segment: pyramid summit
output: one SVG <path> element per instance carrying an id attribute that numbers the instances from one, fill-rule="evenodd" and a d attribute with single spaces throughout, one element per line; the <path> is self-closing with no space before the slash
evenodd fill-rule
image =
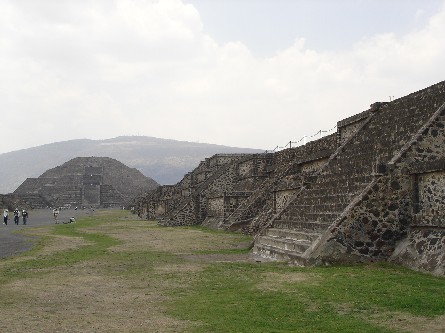
<path id="1" fill-rule="evenodd" d="M 116 160 L 108 157 L 78 157 L 47 171 L 37 178 L 28 178 L 14 191 L 14 195 L 22 199 L 33 207 L 60 206 L 117 207 L 126 205 L 137 195 L 154 190 L 159 184 L 144 175 L 135 168 L 131 168 Z"/>

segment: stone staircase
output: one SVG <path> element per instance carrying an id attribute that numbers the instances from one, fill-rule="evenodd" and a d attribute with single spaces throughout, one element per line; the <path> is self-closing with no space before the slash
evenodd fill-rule
<path id="1" fill-rule="evenodd" d="M 90 205 L 95 206 L 100 204 L 100 185 L 84 185 L 83 188 L 83 198 L 82 203 L 86 205 Z"/>
<path id="2" fill-rule="evenodd" d="M 259 237 L 255 243 L 253 250 L 254 254 L 263 258 L 271 260 L 284 261 L 291 262 L 298 265 L 305 265 L 304 253 L 308 250 L 315 241 L 321 237 L 322 233 L 317 231 L 325 228 L 325 226 L 319 226 L 315 225 L 309 225 L 310 229 L 303 228 L 299 230 L 295 230 L 279 228 L 270 228 L 266 230 L 264 235 Z"/>
<path id="3" fill-rule="evenodd" d="M 71 187 L 67 187 L 62 191 L 60 191 L 60 193 L 58 197 L 57 204 L 60 206 L 70 206 L 68 205 L 76 206 L 80 205 L 82 201 L 82 192 L 80 187 L 79 187 L 69 186 Z"/>
<path id="4" fill-rule="evenodd" d="M 109 185 L 101 185 L 100 188 L 100 198 L 101 204 L 105 207 L 116 207 L 121 205 L 124 201 L 123 197 L 122 196 L 113 186 Z"/>
<path id="5" fill-rule="evenodd" d="M 268 178 L 224 221 L 222 227 L 227 230 L 235 230 L 240 228 L 245 232 L 250 233 L 254 233 L 263 226 L 271 215 L 272 209 L 276 214 L 272 196 L 275 189 L 283 187 L 284 183 L 292 186 L 294 194 L 299 193 L 306 178 L 311 178 L 312 170 L 300 171 L 300 165 L 308 162 L 319 161 L 328 158 L 337 148 L 337 135 L 329 135 L 315 142 L 311 142 L 303 146 L 284 150 L 275 154 L 279 155 L 275 160 L 275 169 L 273 169 Z M 315 171 L 320 167 L 316 166 Z M 320 165 L 324 165 L 323 161 Z"/>
<path id="6" fill-rule="evenodd" d="M 256 222 L 259 227 L 259 231 L 255 238 L 253 254 L 270 260 L 285 261 L 302 266 L 307 264 L 306 254 L 346 207 L 353 197 L 372 180 L 372 176 L 366 176 L 365 171 L 361 168 L 354 174 L 343 172 L 341 164 L 350 161 L 337 158 L 353 138 L 372 118 L 375 114 L 369 113 L 365 120 L 348 139 L 343 142 L 331 156 L 326 164 L 312 174 L 305 177 L 304 187 L 297 191 L 284 206 L 270 217 Z M 367 165 L 368 171 L 372 169 L 372 165 Z"/>
<path id="7" fill-rule="evenodd" d="M 423 96 L 427 91 L 407 97 L 384 106 L 381 110 L 374 110 L 367 119 L 347 141 L 343 143 L 331 157 L 326 165 L 317 172 L 312 182 L 290 201 L 282 211 L 276 213 L 264 226 L 271 229 L 263 228 L 256 238 L 253 253 L 268 259 L 277 260 L 283 260 L 303 265 L 309 260 L 308 255 L 317 242 L 329 228 L 345 210 L 351 202 L 371 184 L 376 176 L 375 172 L 379 164 L 386 165 L 393 157 L 398 155 L 402 148 L 424 124 L 435 110 L 435 105 L 422 105 L 431 101 Z M 402 121 L 405 126 L 399 126 Z M 276 229 L 282 230 L 277 233 Z"/>
<path id="8" fill-rule="evenodd" d="M 177 215 L 179 214 L 190 205 L 192 204 L 190 200 L 190 197 L 183 197 L 185 198 L 181 198 L 175 206 L 176 208 L 172 211 L 165 215 L 161 217 L 157 218 L 157 223 L 162 226 L 168 226 L 172 225 L 172 222 Z"/>
<path id="9" fill-rule="evenodd" d="M 327 165 L 331 172 L 320 172 L 321 174 L 314 176 L 307 188 L 303 188 L 290 199 L 288 204 L 275 214 L 267 221 L 260 221 L 256 223 L 265 226 L 256 238 L 253 253 L 266 259 L 285 261 L 298 265 L 307 265 L 307 253 L 310 249 L 349 204 L 374 178 L 371 174 L 373 166 L 369 165 L 363 168 L 355 169 L 356 173 L 343 173 L 337 159 L 331 166 Z"/>
<path id="10" fill-rule="evenodd" d="M 176 208 L 165 216 L 158 219 L 158 224 L 165 226 L 175 225 L 175 217 L 179 215 L 183 212 L 187 210 L 191 210 L 195 211 L 194 225 L 203 222 L 205 218 L 201 217 L 205 211 L 205 207 L 201 207 L 199 197 L 212 183 L 227 172 L 229 168 L 233 166 L 233 163 L 239 163 L 247 160 L 251 158 L 251 155 L 241 157 L 237 160 L 222 165 L 216 168 L 208 178 L 199 184 L 196 188 L 192 189 L 190 196 L 182 198 L 179 201 L 175 206 Z"/>
<path id="11" fill-rule="evenodd" d="M 271 177 L 265 180 L 258 189 L 251 194 L 229 217 L 225 219 L 219 228 L 228 230 L 234 228 L 235 225 L 241 225 L 248 224 L 266 204 L 266 198 L 271 193 L 271 189 L 294 167 L 294 163 L 280 164 L 275 172 L 275 176 Z"/>

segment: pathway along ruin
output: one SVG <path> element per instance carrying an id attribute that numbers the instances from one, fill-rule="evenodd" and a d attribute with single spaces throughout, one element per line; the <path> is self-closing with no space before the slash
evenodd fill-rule
<path id="1" fill-rule="evenodd" d="M 7 225 L 1 224 L 0 233 L 0 258 L 4 258 L 9 257 L 31 250 L 38 238 L 25 235 L 17 232 L 23 229 L 41 226 L 45 226 L 54 224 L 54 220 L 52 214 L 52 210 L 48 209 L 38 209 L 29 211 L 29 217 L 26 225 L 24 225 L 21 217 L 19 225 L 15 225 L 11 217 L 11 215 Z M 60 212 L 59 219 L 60 223 L 68 222 L 71 217 L 79 218 L 79 217 L 93 214 L 95 212 L 88 209 L 84 210 L 76 210 L 61 210 Z"/>

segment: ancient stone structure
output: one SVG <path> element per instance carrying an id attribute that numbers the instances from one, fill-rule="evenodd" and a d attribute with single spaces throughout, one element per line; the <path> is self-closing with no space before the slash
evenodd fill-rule
<path id="1" fill-rule="evenodd" d="M 11 194 L 8 194 L 4 195 L 0 194 L 0 212 L 3 212 L 4 209 L 8 209 L 11 212 L 15 209 L 17 208 L 21 210 L 22 209 L 29 209 L 29 206 L 22 200 L 15 196 Z"/>
<path id="2" fill-rule="evenodd" d="M 32 207 L 62 206 L 95 207 L 114 207 L 125 206 L 134 198 L 155 189 L 159 186 L 155 181 L 146 177 L 136 169 L 130 168 L 115 159 L 103 157 L 78 157 L 47 171 L 37 178 L 28 178 L 14 191 L 14 195 L 24 200 Z"/>
<path id="3" fill-rule="evenodd" d="M 263 257 L 278 260 L 284 260 L 300 265 L 381 260 L 393 261 L 418 270 L 428 271 L 438 275 L 445 275 L 445 81 L 389 103 L 374 103 L 370 109 L 337 123 L 337 133 L 302 146 L 273 153 L 250 155 L 216 155 L 202 162 L 200 166 L 188 174 L 177 185 L 160 187 L 157 192 L 138 200 L 138 213 L 163 225 L 181 225 L 200 224 L 228 230 L 242 230 L 254 235 L 253 253 Z"/>

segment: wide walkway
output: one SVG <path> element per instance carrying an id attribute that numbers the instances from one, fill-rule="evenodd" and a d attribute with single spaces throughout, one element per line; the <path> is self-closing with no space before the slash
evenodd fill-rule
<path id="1" fill-rule="evenodd" d="M 17 254 L 31 249 L 37 239 L 33 237 L 28 237 L 14 232 L 24 228 L 30 228 L 38 226 L 52 225 L 55 223 L 51 209 L 40 209 L 29 211 L 29 215 L 27 225 L 23 225 L 23 221 L 21 217 L 19 225 L 14 224 L 12 211 L 9 216 L 8 226 L 3 224 L 3 215 L 0 223 L 0 258 L 3 258 Z M 77 219 L 82 216 L 89 215 L 95 212 L 88 209 L 83 210 L 61 210 L 58 218 L 59 223 L 68 222 L 71 216 Z"/>

